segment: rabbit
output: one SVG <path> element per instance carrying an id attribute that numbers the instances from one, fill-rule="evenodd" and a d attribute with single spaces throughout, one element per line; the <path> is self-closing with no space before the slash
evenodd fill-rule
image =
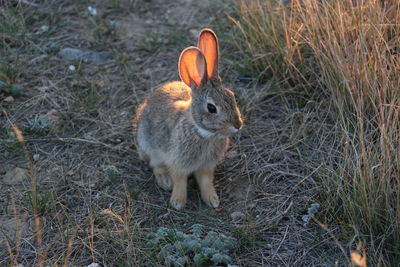
<path id="1" fill-rule="evenodd" d="M 210 29 L 205 28 L 200 33 L 197 47 L 191 46 L 183 50 L 179 59 L 178 68 L 181 81 L 168 82 L 153 91 L 137 109 L 135 118 L 137 126 L 136 143 L 140 159 L 146 161 L 153 169 L 157 184 L 165 190 L 172 190 L 170 205 L 178 211 L 185 206 L 187 198 L 187 178 L 193 173 L 200 189 L 202 199 L 209 207 L 218 208 L 220 201 L 213 184 L 215 167 L 223 157 L 229 145 L 229 137 L 238 132 L 242 127 L 242 117 L 233 92 L 223 87 L 218 70 L 219 52 L 218 41 L 215 33 Z"/>

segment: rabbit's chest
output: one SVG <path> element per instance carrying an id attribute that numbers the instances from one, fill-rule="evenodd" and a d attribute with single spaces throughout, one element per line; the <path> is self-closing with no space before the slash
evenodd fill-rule
<path id="1" fill-rule="evenodd" d="M 219 160 L 221 160 L 227 148 L 228 144 L 228 139 L 207 139 L 201 138 L 196 135 L 192 135 L 191 137 L 186 140 L 188 142 L 183 142 L 179 149 L 178 153 L 180 162 L 185 168 L 191 171 L 191 172 L 201 168 L 207 168 L 215 166 Z"/>
<path id="2" fill-rule="evenodd" d="M 177 122 L 176 126 L 172 129 L 169 145 L 169 152 L 171 163 L 186 171 L 189 174 L 196 170 L 201 169 L 214 168 L 220 159 L 221 160 L 228 146 L 228 138 L 205 138 L 201 136 L 196 127 L 190 121 L 183 117 L 182 119 Z"/>

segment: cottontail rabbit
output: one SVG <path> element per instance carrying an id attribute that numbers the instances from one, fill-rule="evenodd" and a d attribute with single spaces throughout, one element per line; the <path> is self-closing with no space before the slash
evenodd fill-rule
<path id="1" fill-rule="evenodd" d="M 223 87 L 218 73 L 218 41 L 214 32 L 209 29 L 203 29 L 200 34 L 197 47 L 192 46 L 185 49 L 181 53 L 178 65 L 181 80 L 167 83 L 153 91 L 138 108 L 136 115 L 137 129 L 137 145 L 140 158 L 148 162 L 153 169 L 158 185 L 166 190 L 172 190 L 170 201 L 171 206 L 178 210 L 184 207 L 187 197 L 187 179 L 190 174 L 194 174 L 201 191 L 201 196 L 204 202 L 210 206 L 215 208 L 219 206 L 219 199 L 213 184 L 214 176 L 214 170 L 218 161 L 222 159 L 228 147 L 230 136 L 237 132 L 242 126 L 241 114 L 237 106 L 233 92 Z"/>

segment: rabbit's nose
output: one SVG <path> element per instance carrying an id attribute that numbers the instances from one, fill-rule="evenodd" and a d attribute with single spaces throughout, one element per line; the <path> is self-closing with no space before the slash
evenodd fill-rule
<path id="1" fill-rule="evenodd" d="M 238 117 L 233 121 L 233 126 L 238 130 L 240 130 L 242 127 L 242 119 Z"/>

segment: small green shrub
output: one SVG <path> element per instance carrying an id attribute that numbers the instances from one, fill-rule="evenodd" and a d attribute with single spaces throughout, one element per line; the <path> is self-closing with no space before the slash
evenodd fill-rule
<path id="1" fill-rule="evenodd" d="M 17 96 L 21 95 L 22 89 L 23 88 L 19 85 L 12 85 L 2 81 L 1 79 L 0 81 L 0 92 L 2 91 L 7 94 L 9 94 L 13 96 Z"/>
<path id="2" fill-rule="evenodd" d="M 52 124 L 50 120 L 47 117 L 43 116 L 35 115 L 34 117 L 30 118 L 27 119 L 27 126 L 25 130 L 28 132 L 36 134 L 46 134 L 50 129 Z"/>
<path id="3" fill-rule="evenodd" d="M 17 9 L 11 8 L 3 8 L 3 4 L 0 10 L 0 49 L 14 46 L 18 46 L 23 44 L 26 38 L 26 33 L 27 31 L 26 26 L 26 22 L 24 16 Z"/>
<path id="4" fill-rule="evenodd" d="M 190 234 L 186 234 L 178 230 L 162 227 L 160 227 L 156 233 L 149 233 L 147 237 L 148 239 L 147 246 L 157 252 L 157 258 L 168 266 L 225 266 L 231 263 L 232 259 L 228 254 L 234 248 L 236 243 L 236 239 L 213 231 L 208 232 L 206 236 L 202 239 L 203 230 L 201 225 L 196 224 L 191 227 Z"/>
<path id="5" fill-rule="evenodd" d="M 99 180 L 99 184 L 98 185 L 100 189 L 104 188 L 113 184 L 113 181 L 115 181 L 121 173 L 121 172 L 116 166 L 112 165 L 106 165 L 102 167 L 105 174 L 103 178 Z"/>
<path id="6" fill-rule="evenodd" d="M 22 87 L 21 86 L 17 84 L 19 78 L 22 72 L 23 62 L 18 59 L 16 61 L 12 63 L 1 61 L 0 62 L 0 93 L 4 93 L 14 95 L 12 96 L 17 96 L 21 95 L 22 91 Z"/>

